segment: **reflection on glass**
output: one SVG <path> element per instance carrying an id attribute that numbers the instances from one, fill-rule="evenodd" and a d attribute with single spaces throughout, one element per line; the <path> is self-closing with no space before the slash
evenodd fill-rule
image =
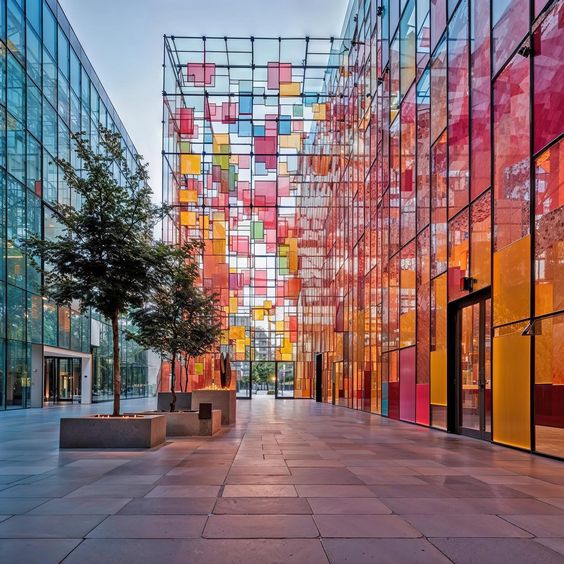
<path id="1" fill-rule="evenodd" d="M 291 362 L 279 362 L 277 365 L 277 389 L 276 391 L 277 397 L 294 398 L 294 364 Z"/>
<path id="2" fill-rule="evenodd" d="M 535 322 L 535 450 L 542 453 L 560 457 L 564 457 L 564 313 Z"/>
<path id="3" fill-rule="evenodd" d="M 231 363 L 232 379 L 234 375 L 236 382 L 236 396 L 239 398 L 250 398 L 250 363 L 247 362 L 236 361 Z"/>
<path id="4" fill-rule="evenodd" d="M 467 429 L 480 431 L 479 364 L 479 339 L 480 303 L 476 303 L 463 309 L 461 317 L 460 366 L 461 376 L 461 426 Z"/>

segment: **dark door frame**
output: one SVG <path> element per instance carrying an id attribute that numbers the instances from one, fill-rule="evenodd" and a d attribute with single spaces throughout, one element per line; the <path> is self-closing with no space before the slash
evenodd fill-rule
<path id="1" fill-rule="evenodd" d="M 461 312 L 464 308 L 491 298 L 491 287 L 487 287 L 448 304 L 447 335 L 447 428 L 448 432 L 470 436 L 491 441 L 491 432 L 481 431 L 475 431 L 461 427 L 461 393 L 460 350 L 459 346 L 461 337 Z M 484 368 L 485 354 L 484 346 L 485 340 L 485 316 L 483 305 L 480 309 L 480 370 Z M 481 429 L 486 429 L 483 420 L 485 396 L 484 389 L 480 386 L 481 404 L 480 423 Z"/>
<path id="2" fill-rule="evenodd" d="M 274 399 L 295 399 L 295 387 L 293 396 L 278 396 L 278 370 L 279 364 L 292 364 L 294 372 L 294 385 L 295 383 L 295 361 L 254 360 L 256 361 L 236 361 L 239 362 L 249 362 L 249 394 L 244 396 L 237 396 L 237 399 L 249 400 L 253 398 L 254 393 L 253 388 L 253 367 L 255 363 L 260 363 L 262 362 L 274 364 L 275 386 Z"/>
<path id="3" fill-rule="evenodd" d="M 315 362 L 315 402 L 322 402 L 323 396 L 323 384 L 322 380 L 323 374 L 323 357 L 322 353 L 316 353 Z"/>

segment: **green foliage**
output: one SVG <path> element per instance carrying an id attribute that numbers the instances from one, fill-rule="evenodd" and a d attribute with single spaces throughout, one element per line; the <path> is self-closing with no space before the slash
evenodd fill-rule
<path id="1" fill-rule="evenodd" d="M 145 306 L 132 312 L 131 318 L 137 328 L 127 336 L 145 347 L 153 350 L 171 361 L 171 389 L 173 396 L 172 411 L 174 411 L 175 398 L 174 379 L 177 356 L 195 357 L 205 353 L 217 342 L 221 331 L 220 315 L 215 295 L 208 294 L 198 285 L 198 254 L 203 247 L 200 241 L 191 241 L 178 248 L 168 246 L 162 253 L 163 260 L 159 282 L 152 288 L 150 296 Z"/>
<path id="2" fill-rule="evenodd" d="M 254 382 L 262 385 L 266 385 L 267 391 L 270 384 L 273 384 L 273 380 L 275 376 L 275 363 L 266 361 L 255 361 L 252 365 L 252 376 Z"/>
<path id="3" fill-rule="evenodd" d="M 61 233 L 51 241 L 35 236 L 25 242 L 30 255 L 38 257 L 34 265 L 43 275 L 43 288 L 45 295 L 60 304 L 69 304 L 76 299 L 83 311 L 92 307 L 111 320 L 114 340 L 114 415 L 118 415 L 120 390 L 118 316 L 127 314 L 131 309 L 141 307 L 146 300 L 150 289 L 160 277 L 160 268 L 164 251 L 161 246 L 155 245 L 152 238 L 153 229 L 167 209 L 153 205 L 148 184 L 147 166 L 139 155 L 134 156 L 133 168 L 129 166 L 120 135 L 100 127 L 100 151 L 94 150 L 83 133 L 71 135 L 83 171 L 77 171 L 70 162 L 60 159 L 56 161 L 63 171 L 65 180 L 71 190 L 80 197 L 81 205 L 76 208 L 60 203 L 54 205 L 58 223 L 61 227 Z"/>
<path id="4" fill-rule="evenodd" d="M 119 134 L 100 128 L 100 152 L 95 152 L 83 134 L 72 134 L 84 173 L 82 175 L 66 160 L 57 160 L 64 173 L 65 180 L 71 189 L 80 196 L 81 206 L 77 208 L 60 203 L 54 205 L 62 233 L 53 240 L 44 240 L 36 236 L 27 241 L 27 247 L 32 254 L 41 258 L 46 266 L 36 265 L 44 276 L 45 294 L 60 304 L 68 304 L 78 299 L 83 310 L 92 307 L 108 318 L 125 313 L 131 308 L 141 306 L 154 279 L 159 277 L 160 258 L 152 243 L 152 230 L 163 214 L 163 208 L 152 205 L 146 164 L 136 155 L 134 169 L 129 168 Z"/>

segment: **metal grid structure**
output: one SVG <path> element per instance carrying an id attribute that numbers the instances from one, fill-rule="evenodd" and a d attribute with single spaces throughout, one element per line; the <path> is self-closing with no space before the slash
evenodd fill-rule
<path id="1" fill-rule="evenodd" d="M 298 337 L 298 302 L 301 290 L 297 211 L 305 194 L 309 199 L 308 171 L 311 166 L 320 166 L 318 145 L 314 163 L 308 154 L 319 122 L 326 120 L 328 106 L 324 88 L 328 75 L 340 69 L 333 62 L 342 48 L 343 41 L 335 38 L 270 38 L 186 37 L 164 36 L 163 199 L 174 206 L 174 217 L 164 225 L 163 238 L 174 245 L 191 238 L 201 238 L 205 243 L 202 264 L 202 283 L 205 288 L 218 293 L 224 317 L 220 350 L 230 353 L 238 380 L 238 391 L 243 397 L 250 394 L 248 375 L 253 361 L 276 361 L 276 380 L 291 397 L 311 397 L 311 382 L 294 374 Z M 191 383 L 193 387 L 207 386 L 217 378 L 219 350 L 193 363 Z M 327 146 L 324 153 L 332 154 L 332 148 Z"/>

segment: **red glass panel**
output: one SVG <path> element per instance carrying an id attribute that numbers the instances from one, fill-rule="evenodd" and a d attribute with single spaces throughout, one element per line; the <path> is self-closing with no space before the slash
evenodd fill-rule
<path id="1" fill-rule="evenodd" d="M 415 87 L 412 87 L 402 102 L 401 111 L 401 166 L 400 189 L 401 200 L 400 209 L 401 213 L 400 222 L 400 240 L 402 246 L 415 237 L 416 221 L 415 215 L 416 209 L 415 159 Z"/>
<path id="2" fill-rule="evenodd" d="M 417 86 L 417 192 L 417 231 L 429 224 L 430 218 L 430 164 L 429 160 L 430 150 L 430 98 L 429 85 L 430 75 L 428 69 L 421 78 Z"/>
<path id="3" fill-rule="evenodd" d="M 447 165 L 447 133 L 445 131 L 432 148 L 432 166 L 431 187 L 432 191 L 431 200 L 431 240 L 432 268 L 431 266 L 432 278 L 447 270 L 447 189 L 446 185 Z"/>
<path id="4" fill-rule="evenodd" d="M 538 316 L 555 312 L 564 308 L 564 141 L 560 141 L 557 145 L 553 146 L 538 157 L 535 163 L 535 182 L 536 198 L 535 217 L 536 223 L 535 246 L 535 312 Z"/>
<path id="5" fill-rule="evenodd" d="M 431 64 L 431 110 L 432 114 L 431 127 L 431 142 L 433 143 L 446 127 L 447 123 L 447 79 L 446 42 L 444 39 L 437 48 Z"/>
<path id="6" fill-rule="evenodd" d="M 468 69 L 468 6 L 467 1 L 463 0 L 459 6 L 449 25 L 448 58 L 448 134 L 449 144 L 448 207 L 449 219 L 469 203 L 469 124 Z"/>
<path id="7" fill-rule="evenodd" d="M 534 152 L 541 150 L 545 145 L 564 132 L 564 2 L 560 1 L 556 3 L 536 30 L 533 36 L 534 92 Z"/>
<path id="8" fill-rule="evenodd" d="M 396 119 L 390 127 L 390 188 L 389 192 L 390 196 L 389 205 L 390 212 L 389 253 L 392 255 L 399 250 L 400 238 L 400 227 L 399 223 L 400 215 L 400 119 Z"/>
<path id="9" fill-rule="evenodd" d="M 529 22 L 529 0 L 492 0 L 493 50 L 493 61 L 494 73 L 496 73 L 504 64 L 523 39 L 528 30 Z"/>
<path id="10" fill-rule="evenodd" d="M 467 293 L 463 288 L 463 278 L 468 275 L 469 261 L 469 211 L 466 209 L 449 222 L 448 235 L 449 242 L 448 293 L 449 301 L 459 298 Z"/>
<path id="11" fill-rule="evenodd" d="M 473 279 L 473 290 L 475 291 L 490 285 L 491 281 L 491 255 L 492 251 L 491 244 L 491 190 L 479 197 L 471 206 L 470 227 L 471 250 L 470 254 L 471 260 L 470 272 Z"/>
<path id="12" fill-rule="evenodd" d="M 501 249 L 529 233 L 530 168 L 529 159 L 529 60 L 517 53 L 494 82 L 494 237 L 494 250 Z"/>
<path id="13" fill-rule="evenodd" d="M 490 51 L 489 0 L 471 0 L 471 49 L 470 60 L 471 82 L 471 197 L 472 200 L 491 185 L 491 137 L 490 133 L 491 107 Z"/>

